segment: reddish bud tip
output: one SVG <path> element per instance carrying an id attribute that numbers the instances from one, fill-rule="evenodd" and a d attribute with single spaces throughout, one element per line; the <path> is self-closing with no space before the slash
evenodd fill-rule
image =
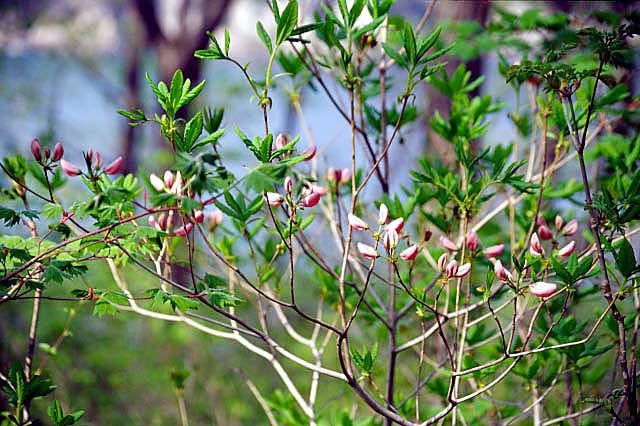
<path id="1" fill-rule="evenodd" d="M 410 246 L 401 252 L 400 255 L 401 258 L 406 261 L 414 261 L 417 256 L 419 251 L 419 247 L 415 244 Z"/>
<path id="2" fill-rule="evenodd" d="M 54 147 L 52 161 L 55 162 L 59 161 L 62 157 L 64 153 L 64 149 L 62 144 L 60 143 L 56 143 Z"/>
<path id="3" fill-rule="evenodd" d="M 82 172 L 81 170 L 71 163 L 63 159 L 63 160 L 60 161 L 60 165 L 64 173 L 71 177 L 80 175 Z"/>
<path id="4" fill-rule="evenodd" d="M 124 161 L 122 156 L 119 156 L 112 162 L 104 168 L 105 173 L 109 175 L 113 175 L 119 173 L 122 168 Z"/>

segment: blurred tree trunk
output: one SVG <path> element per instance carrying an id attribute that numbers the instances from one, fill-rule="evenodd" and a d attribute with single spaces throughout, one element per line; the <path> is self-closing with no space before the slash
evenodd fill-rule
<path id="1" fill-rule="evenodd" d="M 490 0 L 470 0 L 461 1 L 441 0 L 436 3 L 433 13 L 433 22 L 452 21 L 476 21 L 484 27 L 487 21 L 490 5 Z M 452 164 L 454 157 L 453 149 L 450 143 L 432 130 L 428 122 L 438 110 L 443 117 L 447 117 L 451 105 L 449 98 L 442 94 L 429 84 L 426 91 L 428 102 L 426 118 L 427 122 L 427 145 L 426 150 L 435 154 L 446 164 Z M 482 56 L 465 63 L 472 74 L 472 80 L 482 75 Z M 447 61 L 446 70 L 450 75 L 463 62 L 459 59 L 451 56 L 447 56 L 443 59 Z M 474 96 L 479 95 L 480 87 L 469 95 Z"/>

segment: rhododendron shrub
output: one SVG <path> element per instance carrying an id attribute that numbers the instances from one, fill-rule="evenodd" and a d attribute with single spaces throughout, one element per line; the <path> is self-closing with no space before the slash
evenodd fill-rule
<path id="1" fill-rule="evenodd" d="M 473 96 L 481 82 L 462 66 L 447 73 L 442 56 L 455 51 L 438 29 L 425 30 L 430 8 L 417 26 L 389 14 L 392 1 L 338 1 L 335 9 L 323 5 L 313 17 L 300 16 L 297 3 L 272 3 L 275 33 L 258 22 L 255 30 L 269 57 L 266 67 L 236 61 L 231 34 L 209 35 L 210 47 L 195 52 L 195 57 L 237 70 L 253 94 L 246 107 L 259 113 L 262 132 L 245 134 L 246 123 L 227 123 L 222 108 L 191 109 L 206 83 L 186 80 L 179 69 L 167 83 L 146 77 L 160 110 L 118 110 L 134 126 L 152 126 L 174 158 L 169 168 L 121 175 L 122 157 L 105 160 L 98 151 L 70 152 L 61 143 L 50 149 L 35 140 L 2 161 L 4 206 L 0 210 L 7 231 L 0 239 L 2 270 L 0 306 L 33 298 L 33 323 L 25 338 L 26 357 L 0 376 L 10 411 L 4 413 L 5 423 L 22 425 L 34 420 L 35 399 L 52 393 L 56 377 L 47 378 L 34 365 L 39 309 L 60 299 L 94 306 L 95 315 L 141 316 L 190 328 L 204 341 L 227 341 L 248 351 L 278 381 L 277 390 L 255 386 L 250 377 L 241 377 L 270 424 L 395 424 L 559 424 L 565 422 L 638 424 L 637 372 L 640 293 L 633 235 L 640 229 L 640 184 L 637 104 L 621 76 L 629 66 L 629 44 L 637 32 L 637 15 L 605 19 L 597 14 L 575 22 L 564 15 L 531 15 L 527 24 L 502 11 L 488 30 L 500 58 L 500 73 L 521 98 L 511 118 L 514 133 L 493 141 L 484 135 L 505 105 L 489 95 Z M 347 125 L 340 141 L 350 155 L 339 165 L 325 161 L 326 134 L 313 134 L 298 99 L 311 89 L 319 91 Z M 449 145 L 455 161 L 442 162 L 427 151 L 417 164 L 393 160 L 394 147 L 426 121 Z M 295 106 L 301 135 L 280 133 L 272 127 L 273 92 L 285 87 Z M 424 85 L 430 85 L 450 98 L 450 109 L 425 118 L 420 99 Z M 242 173 L 232 173 L 220 147 L 241 143 L 250 159 Z M 92 264 L 106 264 L 111 277 L 107 287 L 77 285 Z M 55 424 L 74 424 L 83 413 L 65 414 L 57 400 L 48 411 Z M 533 28 L 545 28 L 545 43 L 531 46 L 517 36 Z M 189 397 L 182 398 L 185 378 L 174 376 L 182 421 L 187 422 Z M 233 358 L 223 361 L 242 372 L 243 365 Z M 62 283 L 66 297 L 49 295 Z M 73 396 L 57 393 L 56 398 L 73 402 Z"/>

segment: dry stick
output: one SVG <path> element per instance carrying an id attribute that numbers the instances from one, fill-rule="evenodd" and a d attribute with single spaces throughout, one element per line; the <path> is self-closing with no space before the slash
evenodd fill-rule
<path id="1" fill-rule="evenodd" d="M 599 80 L 604 64 L 602 57 L 596 74 L 594 87 L 588 107 L 582 138 L 580 139 L 578 133 L 578 126 L 570 92 L 562 93 L 563 98 L 568 102 L 571 114 L 571 121 L 570 130 L 575 142 L 585 194 L 585 206 L 590 216 L 590 226 L 595 242 L 602 278 L 601 289 L 606 300 L 611 303 L 613 299 L 611 286 L 605 259 L 605 255 L 601 240 L 600 225 L 600 215 L 593 205 L 589 181 L 584 158 L 584 150 L 587 132 L 591 115 L 595 105 L 595 99 Z M 634 386 L 635 380 L 630 376 L 629 372 L 626 349 L 626 336 L 624 322 L 624 317 L 614 303 L 611 310 L 614 318 L 617 321 L 620 357 L 619 362 L 623 378 L 625 395 L 627 399 L 630 417 L 634 423 L 639 424 L 636 391 Z"/>

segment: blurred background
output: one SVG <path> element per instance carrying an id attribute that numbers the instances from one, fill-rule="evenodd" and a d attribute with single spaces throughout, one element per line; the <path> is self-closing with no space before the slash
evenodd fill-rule
<path id="1" fill-rule="evenodd" d="M 115 112 L 117 108 L 155 110 L 151 92 L 145 80 L 145 71 L 155 80 L 168 81 L 178 67 L 193 81 L 208 80 L 198 105 L 226 108 L 224 126 L 230 129 L 236 124 L 251 136 L 262 130 L 261 114 L 245 82 L 225 63 L 199 61 L 192 53 L 207 46 L 207 29 L 219 35 L 228 27 L 232 36 L 231 54 L 242 63 L 251 62 L 251 69 L 260 70 L 266 62 L 265 51 L 255 33 L 255 22 L 260 19 L 271 32 L 275 26 L 269 9 L 263 0 L 0 0 L 0 154 L 19 152 L 26 154 L 33 136 L 48 144 L 63 142 L 69 159 L 79 161 L 82 149 L 100 149 L 108 160 L 123 154 L 127 170 L 163 171 L 169 157 L 159 142 L 156 128 L 149 126 L 133 128 Z M 261 388 L 274 393 L 281 384 L 256 358 L 232 343 L 204 336 L 191 329 L 123 314 L 101 318 L 91 316 L 92 304 L 44 304 L 39 341 L 51 345 L 62 336 L 62 343 L 56 352 L 43 346 L 37 356 L 50 359 L 44 367 L 58 386 L 56 396 L 69 408 L 84 408 L 87 412 L 83 422 L 94 425 L 168 425 L 177 424 L 177 406 L 169 372 L 191 371 L 186 383 L 185 397 L 193 425 L 267 424 L 264 415 L 237 370 L 241 368 Z M 514 132 L 508 113 L 515 109 L 515 97 L 497 70 L 497 55 L 472 38 L 487 25 L 497 7 L 519 12 L 535 7 L 550 13 L 556 11 L 579 13 L 591 10 L 620 8 L 622 2 L 510 1 L 440 1 L 436 3 L 425 31 L 446 21 L 465 24 L 446 36 L 460 41 L 449 58 L 448 70 L 464 61 L 475 76 L 483 75 L 487 78 L 478 90 L 508 102 L 504 112 L 495 115 L 484 143 L 506 143 Z M 304 90 L 301 103 L 318 147 L 322 165 L 348 166 L 344 141 L 347 125 L 320 91 Z M 399 189 L 408 176 L 406 172 L 422 154 L 446 156 L 448 147 L 428 133 L 427 118 L 436 110 L 446 110 L 446 99 L 423 86 L 416 102 L 425 117 L 413 133 L 402 135 L 402 143 L 392 149 L 391 164 L 406 171 L 392 181 L 392 191 Z M 30 303 L 18 302 L 0 306 L 0 369 L 6 371 L 9 361 L 23 358 L 27 342 L 22 341 L 29 323 Z M 272 129 L 295 135 L 301 133 L 282 78 L 270 115 Z M 223 155 L 237 172 L 245 166 L 238 140 L 229 130 L 222 141 Z M 418 21 L 431 2 L 419 0 L 397 0 L 392 13 Z M 316 0 L 300 0 L 302 22 L 308 22 L 320 3 Z M 321 393 L 320 406 L 342 396 L 346 389 L 339 385 Z M 87 276 L 86 287 L 109 288 L 98 268 Z M 637 74 L 631 78 L 632 93 L 638 94 Z"/>

